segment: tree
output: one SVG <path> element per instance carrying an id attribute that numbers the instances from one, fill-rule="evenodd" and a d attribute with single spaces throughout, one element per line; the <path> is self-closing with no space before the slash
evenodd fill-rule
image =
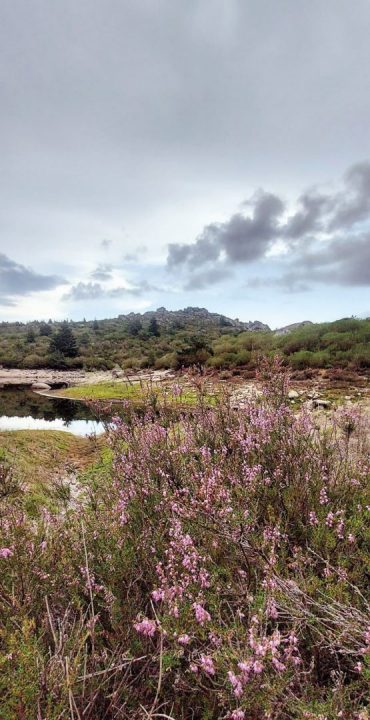
<path id="1" fill-rule="evenodd" d="M 97 320 L 95 319 L 94 318 L 93 325 L 93 329 L 95 333 L 98 329 L 99 331 L 99 324 Z"/>
<path id="2" fill-rule="evenodd" d="M 26 338 L 26 342 L 29 343 L 34 343 L 35 341 L 35 333 L 33 329 L 34 328 L 29 328 L 27 332 Z"/>
<path id="3" fill-rule="evenodd" d="M 139 318 L 131 318 L 128 324 L 128 333 L 132 336 L 137 336 L 140 331 L 142 328 L 142 324 Z"/>
<path id="4" fill-rule="evenodd" d="M 179 369 L 183 367 L 195 366 L 202 374 L 204 366 L 209 358 L 213 355 L 213 351 L 206 343 L 203 339 L 195 337 L 191 337 L 187 346 L 183 347 L 183 349 L 177 352 L 176 357 L 175 369 Z"/>
<path id="5" fill-rule="evenodd" d="M 153 316 L 149 322 L 148 331 L 152 336 L 159 337 L 160 335 L 160 329 L 157 320 L 155 316 Z"/>
<path id="6" fill-rule="evenodd" d="M 50 324 L 45 322 L 41 322 L 39 328 L 39 332 L 40 336 L 48 336 L 52 335 L 52 328 Z"/>
<path id="7" fill-rule="evenodd" d="M 61 326 L 56 335 L 52 339 L 50 343 L 50 353 L 60 352 L 63 356 L 68 357 L 76 357 L 78 354 L 78 348 L 77 343 L 75 337 L 73 333 L 65 321 Z"/>

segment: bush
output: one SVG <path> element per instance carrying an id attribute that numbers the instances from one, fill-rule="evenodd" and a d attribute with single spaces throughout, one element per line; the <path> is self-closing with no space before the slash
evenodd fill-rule
<path id="1" fill-rule="evenodd" d="M 277 365 L 262 363 L 260 376 L 266 385 L 259 401 L 247 403 L 242 411 L 233 411 L 226 397 L 209 408 L 199 387 L 199 405 L 181 417 L 157 408 L 140 415 L 127 405 L 125 420 L 116 419 L 109 432 L 112 463 L 103 460 L 84 480 L 69 506 L 59 513 L 41 512 L 38 518 L 28 518 L 20 498 L 4 497 L 0 506 L 1 603 L 0 608 L 0 715 L 6 720 L 39 716 L 54 720 L 63 716 L 92 719 L 157 717 L 244 720 L 310 718 L 365 718 L 370 640 L 367 567 L 369 458 L 361 416 L 354 408 L 335 412 L 333 433 L 316 432 L 314 418 L 294 414 L 287 402 L 288 381 Z M 183 402 L 176 386 L 173 395 Z"/>
<path id="2" fill-rule="evenodd" d="M 22 365 L 25 368 L 43 368 L 48 366 L 48 358 L 44 356 L 37 355 L 36 353 L 32 353 L 27 355 L 23 358 Z"/>

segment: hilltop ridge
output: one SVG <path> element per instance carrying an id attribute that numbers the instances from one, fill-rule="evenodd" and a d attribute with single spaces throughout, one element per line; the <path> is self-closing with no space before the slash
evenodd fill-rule
<path id="1" fill-rule="evenodd" d="M 208 325 L 216 325 L 255 332 L 256 331 L 270 331 L 270 327 L 258 320 L 245 322 L 237 318 L 233 319 L 219 313 L 211 312 L 206 309 L 195 306 L 189 306 L 183 309 L 177 310 L 168 310 L 162 306 L 153 311 L 147 311 L 143 313 L 138 313 L 120 314 L 118 319 L 127 320 L 138 319 L 148 321 L 155 317 L 158 323 L 164 327 L 170 327 L 175 323 L 181 323 L 198 322 Z"/>

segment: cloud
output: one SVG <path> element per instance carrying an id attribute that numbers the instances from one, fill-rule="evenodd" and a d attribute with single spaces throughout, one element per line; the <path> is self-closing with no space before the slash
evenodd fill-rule
<path id="1" fill-rule="evenodd" d="M 228 268 L 221 267 L 219 268 L 216 267 L 204 272 L 193 274 L 186 283 L 185 290 L 200 290 L 212 285 L 216 284 L 230 277 L 232 273 Z"/>
<path id="2" fill-rule="evenodd" d="M 94 280 L 103 281 L 108 280 L 112 278 L 112 274 L 113 266 L 109 264 L 99 264 L 94 271 L 92 271 L 90 275 Z"/>
<path id="3" fill-rule="evenodd" d="M 141 296 L 146 292 L 159 292 L 163 289 L 152 284 L 145 280 L 142 280 L 129 287 L 125 286 L 117 286 L 113 287 L 105 286 L 99 282 L 85 282 L 81 281 L 72 286 L 68 293 L 65 293 L 62 298 L 63 301 L 70 301 L 77 302 L 108 298 L 112 299 L 127 296 L 133 296 L 137 297 Z"/>
<path id="4" fill-rule="evenodd" d="M 370 162 L 362 162 L 350 167 L 344 176 L 341 189 L 330 193 L 311 188 L 300 195 L 293 209 L 287 209 L 284 200 L 277 195 L 260 190 L 242 204 L 244 212 L 232 215 L 230 219 L 223 223 L 207 225 L 194 243 L 188 245 L 172 243 L 168 248 L 167 267 L 183 270 L 187 276 L 185 289 L 201 289 L 230 277 L 231 272 L 263 260 L 279 271 L 269 276 L 250 278 L 246 286 L 255 288 L 275 287 L 293 292 L 308 290 L 316 283 L 354 287 L 370 286 L 370 232 L 366 232 L 370 225 Z M 284 252 L 272 252 L 277 247 Z"/>
<path id="5" fill-rule="evenodd" d="M 68 293 L 64 294 L 61 300 L 68 301 L 76 301 L 76 302 L 93 300 L 105 298 L 114 298 L 121 297 L 125 295 L 139 295 L 143 292 L 141 287 L 132 287 L 134 288 L 121 287 L 105 288 L 100 282 L 88 282 L 86 283 L 81 281 L 72 287 Z"/>
<path id="6" fill-rule="evenodd" d="M 278 196 L 259 190 L 247 203 L 252 209 L 252 215 L 234 214 L 227 222 L 207 225 L 201 234 L 193 245 L 171 243 L 169 249 L 167 263 L 170 268 L 186 264 L 191 268 L 198 267 L 207 263 L 218 261 L 223 254 L 230 263 L 249 263 L 262 257 L 279 234 L 279 221 L 284 210 L 284 203 Z"/>
<path id="7" fill-rule="evenodd" d="M 296 213 L 290 216 L 283 231 L 283 236 L 288 239 L 296 240 L 306 236 L 310 233 L 316 233 L 322 230 L 322 220 L 323 216 L 330 206 L 330 198 L 315 191 L 308 191 L 299 198 L 298 202 L 299 208 Z"/>
<path id="8" fill-rule="evenodd" d="M 344 177 L 345 185 L 344 191 L 338 194 L 335 199 L 335 210 L 329 226 L 330 230 L 343 230 L 369 218 L 370 212 L 370 162 L 363 162 L 356 164 L 349 168 Z"/>
<path id="9" fill-rule="evenodd" d="M 15 304 L 15 298 L 26 296 L 32 293 L 46 291 L 54 288 L 67 282 L 62 277 L 55 275 L 44 275 L 36 272 L 30 268 L 11 260 L 7 255 L 0 253 L 0 304 L 7 306 L 11 306 Z"/>

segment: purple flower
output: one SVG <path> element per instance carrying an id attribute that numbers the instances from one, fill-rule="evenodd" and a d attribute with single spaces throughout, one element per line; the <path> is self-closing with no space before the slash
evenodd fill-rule
<path id="1" fill-rule="evenodd" d="M 14 554 L 12 550 L 10 548 L 4 547 L 5 548 L 0 548 L 0 557 L 3 558 L 7 558 L 13 555 Z"/>
<path id="2" fill-rule="evenodd" d="M 134 624 L 134 629 L 140 634 L 149 637 L 153 637 L 156 631 L 157 627 L 155 621 L 145 618 L 139 622 Z"/>

